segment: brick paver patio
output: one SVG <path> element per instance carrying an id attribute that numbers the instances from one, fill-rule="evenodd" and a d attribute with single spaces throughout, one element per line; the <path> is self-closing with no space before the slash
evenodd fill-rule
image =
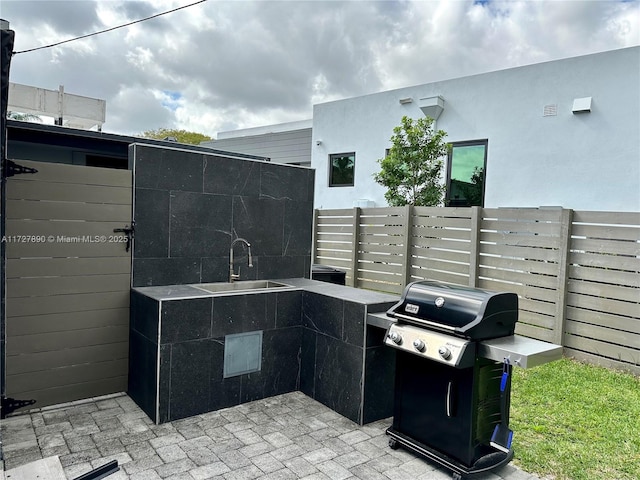
<path id="1" fill-rule="evenodd" d="M 43 458 L 58 455 L 68 480 L 115 459 L 121 470 L 105 478 L 109 480 L 145 480 L 168 479 L 174 480 L 235 479 L 323 479 L 340 480 L 350 478 L 392 480 L 443 480 L 452 478 L 450 474 L 402 449 L 393 450 L 388 447 L 388 438 L 384 433 L 391 420 L 359 426 L 298 391 L 156 426 L 126 394 L 120 394 L 48 408 L 3 419 L 1 428 L 5 470 Z M 479 477 L 483 480 L 534 480 L 538 478 L 510 465 L 496 472 Z"/>

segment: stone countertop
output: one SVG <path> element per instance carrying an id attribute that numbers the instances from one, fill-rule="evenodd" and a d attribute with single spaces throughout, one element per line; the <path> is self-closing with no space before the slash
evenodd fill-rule
<path id="1" fill-rule="evenodd" d="M 167 285 L 165 286 L 135 287 L 132 290 L 159 301 L 209 297 L 214 295 L 213 293 L 209 293 L 189 285 Z"/>
<path id="2" fill-rule="evenodd" d="M 225 292 L 224 295 L 233 294 L 237 295 L 295 290 L 301 290 L 328 296 L 339 299 L 366 305 L 395 302 L 399 301 L 399 296 L 324 282 L 305 278 L 290 278 L 288 279 L 274 279 L 274 281 L 291 285 L 292 289 L 281 289 L 275 290 L 260 289 L 249 291 Z M 203 298 L 223 295 L 219 293 L 210 293 L 197 288 L 191 285 L 168 285 L 164 286 L 136 287 L 132 290 L 156 300 L 162 301 L 195 298 Z"/>
<path id="3" fill-rule="evenodd" d="M 316 293 L 347 301 L 369 305 L 370 304 L 396 302 L 399 300 L 399 296 L 390 294 L 340 285 L 314 280 L 303 278 L 297 278 L 293 279 L 282 279 L 277 281 L 295 286 L 305 291 Z"/>

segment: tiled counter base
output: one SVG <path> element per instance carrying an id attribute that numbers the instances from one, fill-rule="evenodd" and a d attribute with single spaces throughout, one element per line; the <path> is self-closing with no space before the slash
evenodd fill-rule
<path id="1" fill-rule="evenodd" d="M 398 300 L 394 296 L 306 279 L 283 279 L 289 290 L 243 292 L 219 296 L 188 285 L 137 288 L 132 291 L 129 384 L 128 393 L 155 423 L 162 423 L 299 390 L 359 424 L 366 423 L 390 416 L 392 411 L 395 352 L 384 345 L 384 329 L 367 326 L 368 313 L 385 311 Z M 232 335 L 257 333 L 261 335 L 260 367 L 255 371 L 230 376 L 225 373 L 226 341 Z"/>
<path id="2" fill-rule="evenodd" d="M 402 450 L 390 450 L 384 432 L 391 420 L 381 420 L 361 427 L 300 392 L 281 395 L 156 426 L 128 396 L 121 395 L 4 419 L 1 428 L 6 470 L 46 457 L 58 455 L 69 480 L 115 459 L 121 470 L 109 476 L 109 480 L 154 480 L 168 478 L 172 480 L 233 479 L 356 479 L 440 480 L 451 479 L 450 474 Z M 509 465 L 479 480 L 537 480 L 533 476 Z"/>

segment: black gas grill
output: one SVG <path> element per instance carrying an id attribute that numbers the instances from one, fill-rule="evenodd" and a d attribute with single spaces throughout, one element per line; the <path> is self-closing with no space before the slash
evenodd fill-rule
<path id="1" fill-rule="evenodd" d="M 518 315 L 518 296 L 512 293 L 497 293 L 484 290 L 439 284 L 434 282 L 420 281 L 407 286 L 400 301 L 386 313 L 397 322 L 389 326 L 385 343 L 397 349 L 395 396 L 393 425 L 387 431 L 392 449 L 402 446 L 444 466 L 453 472 L 454 478 L 468 477 L 497 468 L 509 462 L 513 455 L 510 445 L 510 431 L 508 427 L 510 380 L 508 359 L 503 363 L 478 356 L 480 341 L 513 335 Z M 509 433 L 508 440 L 494 438 L 506 429 Z"/>

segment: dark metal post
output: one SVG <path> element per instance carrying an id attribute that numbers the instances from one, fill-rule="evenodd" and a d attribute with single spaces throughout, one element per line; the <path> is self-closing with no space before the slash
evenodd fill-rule
<path id="1" fill-rule="evenodd" d="M 10 64 L 13 50 L 15 32 L 9 29 L 9 22 L 0 19 L 1 46 L 0 59 L 0 159 L 0 183 L 1 187 L 0 198 L 0 239 L 4 239 L 5 235 L 6 203 L 5 167 L 7 162 L 7 131 L 6 124 L 8 97 Z M 6 263 L 6 244 L 3 240 L 0 244 L 0 295 L 1 299 L 0 306 L 0 397 L 5 398 L 6 386 L 5 382 L 6 374 Z"/>

